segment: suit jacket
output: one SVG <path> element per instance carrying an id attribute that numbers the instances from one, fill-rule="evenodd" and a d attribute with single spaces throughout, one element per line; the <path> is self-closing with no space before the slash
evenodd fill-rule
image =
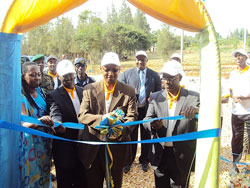
<path id="1" fill-rule="evenodd" d="M 151 69 L 147 68 L 145 83 L 146 97 L 146 99 L 148 99 L 151 93 L 162 90 L 161 89 L 161 81 L 159 76 L 157 72 L 156 72 Z M 118 79 L 124 83 L 129 85 L 133 87 L 134 88 L 136 88 L 138 94 L 140 91 L 140 80 L 137 68 L 135 67 L 134 67 L 120 74 Z M 148 100 L 146 100 L 146 108 L 148 105 Z"/>
<path id="2" fill-rule="evenodd" d="M 173 142 L 173 149 L 177 164 L 177 166 L 182 173 L 187 174 L 191 164 L 194 154 L 196 147 L 196 143 L 195 139 L 190 141 Z M 166 90 L 163 90 L 152 94 L 149 106 L 145 120 L 158 117 L 165 117 L 169 116 L 168 107 L 168 101 L 166 95 Z M 189 106 L 199 107 L 199 94 L 195 92 L 182 88 L 181 87 L 180 95 L 176 105 L 175 114 L 174 116 L 180 115 L 181 112 L 185 110 Z M 187 133 L 197 131 L 197 128 L 196 124 L 197 120 L 193 119 L 194 120 L 183 119 L 185 120 L 174 120 L 173 124 L 174 128 L 172 134 L 172 136 Z M 164 147 L 164 143 L 156 143 L 151 146 L 152 148 L 149 157 L 151 164 L 158 167 L 161 161 L 162 154 Z M 160 129 L 156 131 L 157 130 L 152 129 L 150 123 L 145 123 L 144 126 L 151 134 L 155 138 L 166 137 L 168 126 L 168 120 L 163 120 L 163 125 Z"/>
<path id="3" fill-rule="evenodd" d="M 62 85 L 47 95 L 46 99 L 48 107 L 50 111 L 50 115 L 53 121 L 60 122 L 60 123 L 67 122 L 73 122 L 78 123 L 77 115 L 70 97 L 67 92 Z M 67 168 L 73 168 L 76 163 L 77 155 L 77 148 L 76 143 L 64 141 L 56 140 L 57 139 L 53 140 L 52 149 L 53 156 L 55 164 L 55 165 Z M 65 138 L 76 140 L 78 139 L 78 134 L 79 130 L 75 129 L 66 128 L 66 132 L 61 134 L 57 132 L 56 136 L 59 136 Z M 82 94 L 83 90 L 81 87 L 75 86 L 78 97 L 80 102 L 82 101 Z"/>
<path id="4" fill-rule="evenodd" d="M 83 100 L 81 105 L 79 114 L 78 118 L 81 123 L 85 124 L 85 129 L 79 132 L 79 139 L 86 141 L 105 141 L 105 136 L 100 135 L 100 131 L 94 128 L 102 121 L 103 115 L 116 109 L 122 109 L 125 114 L 125 122 L 135 121 L 137 116 L 136 107 L 136 97 L 134 88 L 127 85 L 118 81 L 110 104 L 109 110 L 110 111 L 106 112 L 105 103 L 105 93 L 103 83 L 103 81 L 99 81 L 85 86 L 83 94 Z M 125 166 L 131 162 L 131 150 L 130 145 L 109 145 L 113 156 L 114 167 L 121 167 Z M 96 145 L 80 144 L 79 147 L 79 158 L 83 165 L 87 168 L 93 163 L 98 151 L 100 146 Z M 114 141 L 130 141 L 130 137 L 129 135 L 132 131 L 134 127 L 130 126 L 128 127 L 124 127 L 121 138 Z"/>

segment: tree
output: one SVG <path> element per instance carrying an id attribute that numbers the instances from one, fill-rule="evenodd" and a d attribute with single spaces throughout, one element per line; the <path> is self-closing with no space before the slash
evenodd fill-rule
<path id="1" fill-rule="evenodd" d="M 125 0 L 123 0 L 123 1 L 119 14 L 119 21 L 121 24 L 132 25 L 134 24 L 133 19 L 133 18 L 130 7 L 127 4 Z"/>
<path id="2" fill-rule="evenodd" d="M 100 59 L 101 53 L 103 48 L 103 44 L 102 33 L 103 25 L 102 20 L 93 13 L 93 12 L 86 10 L 79 15 L 79 23 L 77 28 L 77 32 L 75 36 L 75 41 L 79 44 L 79 48 L 77 53 L 82 55 L 88 60 L 93 63 L 97 63 Z"/>
<path id="3" fill-rule="evenodd" d="M 148 36 L 140 30 L 139 30 L 134 27 L 130 25 L 118 24 L 114 24 L 111 26 L 106 28 L 104 37 L 105 41 L 104 45 L 105 49 L 111 51 L 109 50 L 114 51 L 119 54 L 120 58 L 121 57 L 125 54 L 132 52 L 136 50 L 141 49 L 147 50 L 150 46 L 150 40 Z"/>
<path id="4" fill-rule="evenodd" d="M 67 58 L 71 58 L 73 54 L 72 50 L 72 46 L 74 42 L 73 37 L 75 33 L 75 30 L 72 23 L 71 19 L 70 19 L 66 17 L 60 17 L 62 18 L 57 18 L 57 19 L 54 26 L 54 30 L 52 30 L 51 35 L 51 39 L 49 42 L 48 49 L 50 53 L 51 54 L 55 54 L 59 57 L 63 54 L 65 54 L 69 57 Z"/>
<path id="5" fill-rule="evenodd" d="M 138 9 L 137 9 L 136 13 L 134 17 L 134 23 L 135 27 L 139 28 L 140 29 L 145 33 L 149 34 L 150 32 L 150 27 L 147 21 L 147 19 L 145 15 L 145 13 L 144 13 Z"/>
<path id="6" fill-rule="evenodd" d="M 115 9 L 113 2 L 111 8 L 111 13 L 108 8 L 107 13 L 107 18 L 106 23 L 108 24 L 119 23 L 118 13 L 117 12 L 116 7 Z"/>
<path id="7" fill-rule="evenodd" d="M 174 51 L 180 48 L 180 43 L 179 43 L 177 38 L 170 30 L 170 26 L 169 26 L 165 24 L 162 29 L 158 32 L 157 41 L 157 48 L 164 58 L 169 57 L 173 51 Z"/>
<path id="8" fill-rule="evenodd" d="M 47 54 L 49 53 L 48 46 L 49 42 L 51 39 L 51 35 L 50 35 L 52 27 L 52 25 L 53 24 L 49 23 L 42 26 L 36 28 L 30 31 L 26 34 L 24 35 L 24 39 L 22 45 L 22 53 L 25 54 L 29 55 L 33 55 L 41 53 L 43 54 Z"/>

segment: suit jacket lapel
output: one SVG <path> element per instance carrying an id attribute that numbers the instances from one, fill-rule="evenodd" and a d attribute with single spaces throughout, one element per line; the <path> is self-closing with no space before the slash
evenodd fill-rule
<path id="1" fill-rule="evenodd" d="M 79 100 L 80 104 L 81 104 L 83 96 L 82 90 L 81 90 L 76 86 L 75 85 L 77 95 L 78 95 Z"/>
<path id="2" fill-rule="evenodd" d="M 162 117 L 168 117 L 169 115 L 168 106 L 168 102 L 166 94 L 166 90 L 162 90 L 162 96 L 164 99 L 159 98 L 159 100 L 165 101 L 164 102 L 162 108 L 163 109 L 162 114 L 163 112 Z M 166 121 L 166 124 L 163 124 L 167 129 L 168 125 L 168 120 L 163 120 Z"/>
<path id="3" fill-rule="evenodd" d="M 149 79 L 149 78 L 153 77 L 151 75 L 151 73 L 150 69 L 147 68 L 145 82 L 145 88 Z"/>
<path id="4" fill-rule="evenodd" d="M 103 83 L 103 81 L 101 81 L 97 83 L 96 88 L 97 86 L 96 91 L 96 96 L 98 100 L 96 101 L 99 103 L 99 107 L 102 112 L 107 113 L 106 110 L 105 97 L 105 93 Z"/>
<path id="5" fill-rule="evenodd" d="M 117 104 L 121 98 L 122 96 L 121 89 L 122 91 L 121 84 L 118 80 L 117 83 L 114 93 L 113 92 L 113 96 L 110 104 L 109 111 L 109 112 L 113 112 L 111 111 L 115 110 Z"/>
<path id="6" fill-rule="evenodd" d="M 177 102 L 175 112 L 175 116 L 178 116 L 180 114 L 181 110 L 186 98 L 185 95 L 186 97 L 187 93 L 185 89 L 181 88 L 181 89 L 178 101 Z M 173 123 L 174 127 L 175 125 L 177 121 L 178 120 L 174 120 Z"/>
<path id="7" fill-rule="evenodd" d="M 133 72 L 132 76 L 133 74 L 136 81 L 136 86 L 137 92 L 139 92 L 140 86 L 140 80 L 137 68 L 135 68 L 137 67 L 133 68 Z"/>
<path id="8" fill-rule="evenodd" d="M 59 91 L 61 95 L 63 100 L 61 101 L 65 103 L 65 107 L 67 108 L 67 107 L 71 109 L 69 110 L 75 113 L 73 114 L 76 114 L 73 104 L 70 97 L 67 92 L 64 88 L 62 85 L 59 89 Z"/>

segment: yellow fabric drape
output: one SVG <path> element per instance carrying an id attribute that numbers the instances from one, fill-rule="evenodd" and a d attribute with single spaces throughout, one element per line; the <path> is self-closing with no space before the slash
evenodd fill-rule
<path id="1" fill-rule="evenodd" d="M 129 2 L 146 13 L 159 20 L 166 23 L 179 28 L 190 31 L 195 32 L 197 32 L 201 30 L 206 26 L 207 20 L 205 20 L 204 16 L 204 12 L 203 12 L 201 7 L 203 6 L 201 2 L 196 0 L 128 0 Z"/>
<path id="2" fill-rule="evenodd" d="M 34 28 L 44 24 L 64 13 L 82 4 L 88 0 L 24 0 L 14 0 L 10 7 L 6 15 L 1 28 L 1 32 L 10 33 L 21 33 L 26 32 Z"/>
<path id="3" fill-rule="evenodd" d="M 82 4 L 88 0 L 25 0 L 14 0 L 10 7 L 6 15 L 1 28 L 1 32 L 10 33 L 21 33 L 26 32 L 34 28 L 44 24 L 48 22 L 52 19 Z M 196 0 L 154 0 L 127 0 L 132 4 L 146 13 L 166 23 L 185 30 L 196 32 L 201 31 L 206 25 L 207 21 L 204 17 L 204 13 L 201 7 L 203 6 L 201 2 Z"/>

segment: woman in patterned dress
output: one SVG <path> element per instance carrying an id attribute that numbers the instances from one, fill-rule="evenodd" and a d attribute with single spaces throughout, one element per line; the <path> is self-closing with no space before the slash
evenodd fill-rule
<path id="1" fill-rule="evenodd" d="M 51 139 L 43 137 L 28 134 L 22 132 L 20 142 L 20 161 L 21 179 L 22 183 L 21 187 L 30 188 L 44 188 L 51 187 L 51 179 L 50 175 L 51 163 Z M 30 116 L 40 120 L 44 124 L 48 127 L 25 122 L 21 122 L 23 126 L 31 128 L 48 133 L 50 133 L 54 125 L 53 122 L 49 116 L 45 116 L 46 104 L 44 94 L 42 90 L 39 86 L 41 81 L 41 74 L 39 68 L 36 63 L 31 62 L 27 62 L 22 65 L 22 92 L 21 111 L 22 115 Z"/>

